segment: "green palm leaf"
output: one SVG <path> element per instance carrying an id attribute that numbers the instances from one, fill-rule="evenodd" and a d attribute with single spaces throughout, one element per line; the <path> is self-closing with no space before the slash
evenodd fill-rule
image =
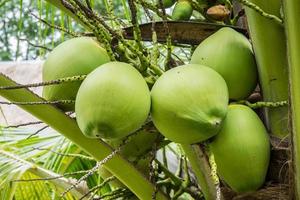
<path id="1" fill-rule="evenodd" d="M 70 179 L 62 178 L 56 178 L 61 176 L 53 172 L 45 169 L 35 164 L 22 159 L 18 156 L 4 150 L 0 150 L 0 163 L 1 167 L 0 178 L 0 195 L 1 199 L 5 199 L 9 200 L 14 198 L 15 199 L 32 199 L 36 198 L 43 199 L 53 199 L 52 196 L 58 194 L 72 185 L 72 181 Z M 81 198 L 84 194 L 88 191 L 84 188 L 80 187 L 71 191 L 72 196 L 66 196 L 65 199 L 73 199 L 69 197 Z M 43 179 L 45 180 L 29 181 L 33 179 Z M 50 190 L 48 184 L 51 184 Z M 26 193 L 26 197 L 25 195 L 21 193 Z M 27 180 L 28 182 L 24 181 Z"/>
<path id="2" fill-rule="evenodd" d="M 74 145 L 59 134 L 52 132 L 47 132 L 47 136 L 36 136 L 29 138 L 27 137 L 32 134 L 32 132 L 19 129 L 2 129 L 2 133 L 0 133 L 0 199 L 14 199 L 19 200 L 26 199 L 55 199 L 66 189 L 72 185 L 71 180 L 64 178 L 60 178 L 51 180 L 29 181 L 14 182 L 17 180 L 21 180 L 59 177 L 61 175 L 55 172 L 60 172 L 60 168 L 64 169 L 63 172 L 69 169 L 68 172 L 75 172 L 72 170 L 82 170 L 81 166 L 76 162 L 70 162 L 69 159 L 74 160 L 74 157 L 63 156 L 63 154 L 59 156 L 57 152 L 65 154 L 79 152 L 78 147 Z M 72 190 L 69 194 L 65 196 L 65 199 L 74 199 L 79 198 L 87 192 L 87 188 L 81 188 L 77 190 Z M 51 151 L 48 149 L 57 149 L 58 145 L 60 148 L 58 152 Z M 58 165 L 52 163 L 56 161 L 62 164 Z"/>

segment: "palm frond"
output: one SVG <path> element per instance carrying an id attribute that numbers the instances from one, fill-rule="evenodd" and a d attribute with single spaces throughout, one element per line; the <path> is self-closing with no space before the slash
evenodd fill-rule
<path id="1" fill-rule="evenodd" d="M 45 131 L 45 133 L 28 138 L 35 130 L 27 129 L 0 129 L 0 149 L 5 152 L 10 152 L 6 155 L 13 155 L 14 158 L 18 157 L 26 161 L 34 162 L 34 164 L 48 170 L 59 174 L 70 173 L 90 169 L 95 165 L 95 161 L 90 158 L 89 160 L 79 158 L 80 154 L 82 150 L 61 135 L 52 130 L 49 131 Z M 37 176 L 27 171 L 30 171 L 30 165 L 24 165 L 23 161 L 20 166 L 24 171 L 17 167 L 20 163 L 10 157 L 10 159 L 2 155 L 0 158 L 0 171 L 1 169 L 0 179 L 7 187 L 4 188 L 0 187 L 3 192 L 7 194 L 13 194 L 15 191 L 5 191 L 11 187 L 9 187 L 11 179 L 3 178 L 12 172 L 10 171 L 17 162 L 14 172 L 13 177 L 20 177 L 28 173 L 30 174 L 26 176 Z M 87 179 L 88 186 L 92 187 L 98 184 L 99 177 L 95 174 Z M 59 195 L 61 191 L 53 189 L 50 193 L 55 196 Z M 69 176 L 78 180 L 82 174 Z M 22 185 L 14 186 L 13 188 L 23 187 Z M 45 187 L 42 183 L 39 187 Z"/>
<path id="2" fill-rule="evenodd" d="M 43 197 L 40 199 L 53 199 L 52 196 L 57 193 L 56 190 L 60 192 L 70 187 L 74 181 L 63 177 L 62 176 L 51 171 L 43 168 L 31 162 L 22 159 L 16 155 L 1 149 L 0 150 L 0 163 L 1 167 L 0 176 L 0 195 L 1 199 L 17 199 L 18 195 L 22 195 L 20 199 L 31 199 L 36 196 Z M 79 198 L 84 195 L 87 191 L 87 187 L 82 185 L 77 188 L 71 191 L 72 196 L 65 196 L 65 199 Z M 23 193 L 27 193 L 25 197 Z M 48 187 L 50 183 L 51 187 Z"/>

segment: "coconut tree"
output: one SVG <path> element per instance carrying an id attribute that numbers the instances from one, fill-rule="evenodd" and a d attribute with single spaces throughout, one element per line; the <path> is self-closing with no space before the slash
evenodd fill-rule
<path id="1" fill-rule="evenodd" d="M 86 127 L 82 125 L 78 127 L 74 113 L 65 112 L 63 107 L 78 103 L 73 99 L 44 99 L 29 90 L 33 87 L 49 87 L 78 83 L 91 77 L 84 73 L 77 76 L 52 78 L 43 82 L 20 85 L 3 74 L 0 75 L 0 95 L 9 100 L 1 104 L 17 105 L 37 118 L 52 129 L 41 134 L 33 134 L 31 129 L 4 127 L 0 136 L 0 151 L 1 173 L 0 194 L 3 199 L 24 199 L 38 196 L 44 199 L 102 199 L 132 198 L 147 199 L 241 199 L 245 198 L 264 199 L 298 197 L 298 173 L 297 82 L 298 27 L 296 21 L 298 0 L 283 3 L 276 0 L 262 2 L 253 0 L 223 1 L 198 1 L 188 0 L 168 1 L 123 0 L 115 1 L 46 0 L 35 3 L 37 14 L 33 13 L 33 18 L 39 21 L 40 25 L 37 30 L 38 40 L 44 45 L 35 45 L 46 52 L 58 44 L 58 38 L 63 41 L 75 37 L 89 37 L 99 42 L 111 61 L 126 62 L 142 75 L 149 88 L 156 89 L 152 94 L 152 119 L 148 118 L 137 130 L 132 131 L 115 144 L 104 139 L 86 137 L 82 134 L 96 136 L 104 132 L 96 126 L 99 133 L 86 134 Z M 186 73 L 171 68 L 188 63 L 209 65 L 222 75 L 220 82 L 228 84 L 230 94 L 233 87 L 240 89 L 248 84 L 237 83 L 233 77 L 213 65 L 228 60 L 233 63 L 241 56 L 244 50 L 252 58 L 249 67 L 255 66 L 253 52 L 255 57 L 259 82 L 255 91 L 251 91 L 255 85 L 255 80 L 246 91 L 236 91 L 243 94 L 240 99 L 230 95 L 230 104 L 244 104 L 244 106 L 231 106 L 222 108 L 222 116 L 217 108 L 218 102 L 209 104 L 208 97 L 193 96 L 189 86 L 197 84 L 192 78 L 177 87 L 174 83 L 161 84 L 164 77 L 173 72 Z M 258 183 L 247 182 L 245 190 L 238 178 L 234 178 L 232 166 L 235 162 L 224 159 L 224 150 L 228 144 L 238 148 L 238 152 L 245 152 L 242 165 L 236 161 L 236 166 L 244 166 L 248 159 L 251 164 L 259 161 L 262 167 Z M 227 48 L 234 48 L 234 41 L 239 40 L 242 49 L 233 54 L 217 61 L 205 55 L 210 49 L 199 50 L 200 46 L 206 46 L 204 41 L 195 51 L 196 45 L 224 26 L 230 31 L 219 39 L 215 36 L 208 38 L 218 45 L 224 40 L 230 41 L 228 34 L 233 33 L 237 35 Z M 237 145 L 232 145 L 232 141 L 222 142 L 217 138 L 237 137 L 238 131 L 228 133 L 227 129 L 233 130 L 244 122 L 242 116 L 234 119 L 240 123 L 234 127 L 232 120 L 232 108 L 244 108 L 246 105 L 248 124 L 240 129 L 247 137 L 237 141 Z M 177 109 L 175 103 L 167 109 L 172 98 L 165 102 L 160 100 L 171 94 L 172 86 L 178 89 L 183 84 L 187 92 L 181 92 L 182 97 L 174 100 L 179 104 L 181 100 L 192 99 L 186 109 Z M 200 128 L 204 134 L 212 132 L 209 136 L 199 138 L 194 142 L 189 138 L 184 139 L 178 130 L 185 132 L 187 130 Z M 125 149 L 132 145 L 134 140 L 143 145 L 149 143 L 151 148 L 144 149 L 142 155 L 126 153 Z M 225 88 L 222 94 L 216 88 L 204 93 L 213 98 L 213 91 L 224 98 L 225 106 L 229 100 Z M 135 139 L 142 132 L 158 135 L 153 141 Z M 265 178 L 269 155 L 268 138 L 265 133 L 268 132 L 272 149 L 268 174 Z M 170 155 L 177 156 L 176 172 L 171 168 Z M 21 16 L 17 25 L 20 35 L 24 29 L 25 22 Z M 260 143 L 264 151 L 247 151 L 246 146 L 260 148 Z M 293 157 L 294 173 L 290 173 L 293 168 L 284 166 Z M 249 136 L 252 130 L 258 135 L 259 142 Z M 22 16 L 24 1 L 18 1 L 18 7 Z M 255 168 L 247 169 L 243 175 L 254 174 Z M 199 98 L 206 107 L 196 108 Z M 283 172 L 288 174 L 288 178 L 278 178 Z M 259 154 L 265 154 L 265 158 L 253 159 Z M 157 87 L 163 91 L 155 98 Z M 7 5 L 7 0 L 0 3 L 0 8 Z M 233 149 L 232 157 L 227 155 L 231 160 L 237 156 Z M 142 170 L 139 160 L 146 160 Z M 234 77 L 242 78 L 241 73 L 236 73 Z M 296 187 L 289 191 L 287 184 Z M 251 45 L 245 35 L 251 37 Z M 19 36 L 16 50 L 19 52 Z M 288 122 L 288 115 L 291 119 L 291 127 Z M 117 77 L 121 79 L 123 73 L 119 73 Z M 173 137 L 168 131 L 177 133 Z M 182 143 L 178 147 L 174 141 Z M 246 10 L 246 21 L 244 11 L 241 6 Z M 255 68 L 251 72 L 256 75 Z M 181 83 L 182 77 L 176 83 Z M 210 83 L 211 87 L 217 87 Z"/>

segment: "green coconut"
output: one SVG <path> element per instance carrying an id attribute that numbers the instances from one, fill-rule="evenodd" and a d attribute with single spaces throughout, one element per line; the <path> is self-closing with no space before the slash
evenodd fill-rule
<path id="1" fill-rule="evenodd" d="M 127 159 L 132 162 L 144 156 L 152 150 L 153 145 L 158 138 L 160 138 L 159 133 L 148 132 L 143 130 L 137 133 L 129 138 L 127 143 L 123 146 L 121 150 L 121 154 Z M 123 142 L 123 138 L 119 139 L 111 140 L 106 140 L 106 142 L 115 148 L 119 147 Z"/>
<path id="2" fill-rule="evenodd" d="M 205 66 L 194 64 L 187 64 L 189 65 L 180 66 L 172 69 L 163 74 L 154 85 L 151 92 L 152 104 L 151 114 L 152 114 L 153 121 L 158 130 L 166 137 L 175 142 L 191 144 L 203 141 L 217 134 L 221 127 L 221 124 L 227 112 L 228 102 L 228 91 L 225 80 L 216 72 L 210 68 Z"/>
<path id="3" fill-rule="evenodd" d="M 78 37 L 66 41 L 57 46 L 49 55 L 43 65 L 43 81 L 48 81 L 66 77 L 81 75 L 86 75 L 99 66 L 110 61 L 109 57 L 105 49 L 102 48 L 96 41 L 91 38 L 87 37 Z M 43 88 L 43 97 L 47 100 L 51 101 L 58 100 L 75 100 L 78 89 L 82 81 L 67 83 L 56 85 L 51 86 L 47 86 Z M 74 110 L 74 103 L 69 105 L 60 105 L 59 107 L 65 111 Z"/>
<path id="4" fill-rule="evenodd" d="M 151 159 L 150 153 L 152 150 L 153 146 L 156 141 L 160 141 L 164 138 L 157 132 L 153 132 L 142 130 L 136 133 L 128 138 L 126 144 L 121 147 L 120 154 L 129 161 L 134 163 L 135 167 L 139 170 L 146 176 L 148 176 L 150 172 L 150 168 L 149 167 Z M 124 143 L 124 137 L 119 139 L 109 140 L 105 140 L 108 144 L 114 148 L 117 148 Z M 109 184 L 114 188 L 126 188 L 118 179 L 114 181 Z M 101 178 L 107 178 L 113 175 L 102 167 L 100 172 Z"/>
<path id="5" fill-rule="evenodd" d="M 146 177 L 148 177 L 150 173 L 150 167 L 149 167 L 152 160 L 152 156 L 148 156 L 144 158 L 142 158 L 135 163 L 133 163 L 133 164 L 137 170 L 138 170 Z M 120 180 L 116 179 L 109 182 L 109 185 L 112 189 L 127 188 Z M 109 171 L 102 167 L 103 168 L 100 168 L 98 172 L 102 179 L 106 179 L 113 176 L 113 174 L 109 172 Z M 134 196 L 133 195 L 130 199 L 138 200 L 138 198 Z"/>
<path id="6" fill-rule="evenodd" d="M 175 4 L 176 0 L 161 0 L 163 5 L 165 9 L 166 8 L 170 8 L 171 7 Z M 159 7 L 160 3 L 159 2 L 160 0 L 157 0 L 157 4 Z"/>
<path id="7" fill-rule="evenodd" d="M 214 137 L 210 145 L 212 151 L 214 155 L 217 166 L 217 171 L 221 178 L 236 192 L 249 192 L 254 191 L 263 185 L 266 175 L 268 167 L 270 155 L 270 147 L 269 140 L 266 128 L 255 112 L 247 106 L 239 105 L 230 105 L 221 130 L 216 137 Z"/>
<path id="8" fill-rule="evenodd" d="M 96 69 L 88 75 L 81 85 L 78 91 L 75 104 L 75 109 L 78 126 L 86 136 L 92 138 L 113 139 L 122 138 L 126 136 L 140 128 L 147 118 L 150 110 L 150 94 L 149 89 L 142 75 L 132 66 L 128 64 L 120 62 L 109 62 Z"/>
<path id="9" fill-rule="evenodd" d="M 247 38 L 233 29 L 227 27 L 221 29 L 204 40 L 196 49 L 192 56 L 191 61 L 192 64 L 202 64 L 208 66 L 212 68 L 222 75 L 226 82 L 228 87 L 230 99 L 237 100 L 245 99 L 252 93 L 255 88 L 257 84 L 257 69 L 254 55 L 252 49 L 251 45 Z"/>
<path id="10" fill-rule="evenodd" d="M 177 3 L 176 3 L 172 13 L 172 19 L 175 20 L 189 20 L 192 15 L 193 9 L 192 4 L 190 0 L 178 0 Z"/>
<path id="11" fill-rule="evenodd" d="M 146 176 L 148 176 L 150 172 L 149 166 L 152 159 L 151 158 L 150 153 L 152 149 L 154 144 L 157 140 L 162 138 L 158 132 L 150 132 L 143 130 L 129 137 L 125 145 L 121 147 L 120 154 L 125 158 L 134 164 L 136 168 Z M 114 148 L 117 148 L 124 143 L 124 138 L 119 139 L 111 140 L 106 140 L 104 141 Z M 118 180 L 110 181 L 110 186 L 114 188 L 125 188 L 127 187 Z M 104 179 L 108 178 L 112 176 L 112 174 L 104 168 L 100 168 L 99 172 L 101 177 Z"/>

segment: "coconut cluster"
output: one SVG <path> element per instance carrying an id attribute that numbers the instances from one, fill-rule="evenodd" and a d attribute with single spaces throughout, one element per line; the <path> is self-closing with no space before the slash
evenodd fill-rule
<path id="1" fill-rule="evenodd" d="M 214 21 L 219 22 L 229 20 L 231 13 L 230 9 L 225 5 L 219 4 L 218 3 L 215 5 L 216 1 L 198 1 L 197 7 L 193 7 L 196 6 L 192 0 L 157 0 L 157 6 L 158 8 L 171 9 L 172 15 L 171 14 L 172 20 L 181 21 L 186 21 L 190 20 L 193 15 L 195 20 L 196 19 L 203 19 L 202 13 L 201 15 L 198 10 L 206 10 L 206 15 L 204 16 L 212 21 Z"/>
<path id="2" fill-rule="evenodd" d="M 255 59 L 248 39 L 231 28 L 222 28 L 199 45 L 192 56 L 191 63 L 171 69 L 161 75 L 150 90 L 144 78 L 139 71 L 129 64 L 121 62 L 110 62 L 107 53 L 97 42 L 89 38 L 77 38 L 64 42 L 53 50 L 44 65 L 43 78 L 48 80 L 77 75 L 88 74 L 83 83 L 68 83 L 64 85 L 52 86 L 44 89 L 44 97 L 49 100 L 75 100 L 76 119 L 79 127 L 85 136 L 92 138 L 101 138 L 113 146 L 118 146 L 125 137 L 137 131 L 142 133 L 131 142 L 123 155 L 133 161 L 138 157 L 146 153 L 159 136 L 138 131 L 147 120 L 152 120 L 157 130 L 166 138 L 174 142 L 185 144 L 194 144 L 202 142 L 208 142 L 215 157 L 220 177 L 233 189 L 238 192 L 254 191 L 264 183 L 270 156 L 270 147 L 267 132 L 261 120 L 252 109 L 241 105 L 228 105 L 230 100 L 239 100 L 247 98 L 253 91 L 257 84 L 257 75 Z M 71 107 L 59 107 L 67 111 L 75 108 Z M 176 4 L 188 2 L 183 0 Z M 83 49 L 87 52 L 82 55 Z M 64 53 L 64 57 L 59 56 Z"/>

